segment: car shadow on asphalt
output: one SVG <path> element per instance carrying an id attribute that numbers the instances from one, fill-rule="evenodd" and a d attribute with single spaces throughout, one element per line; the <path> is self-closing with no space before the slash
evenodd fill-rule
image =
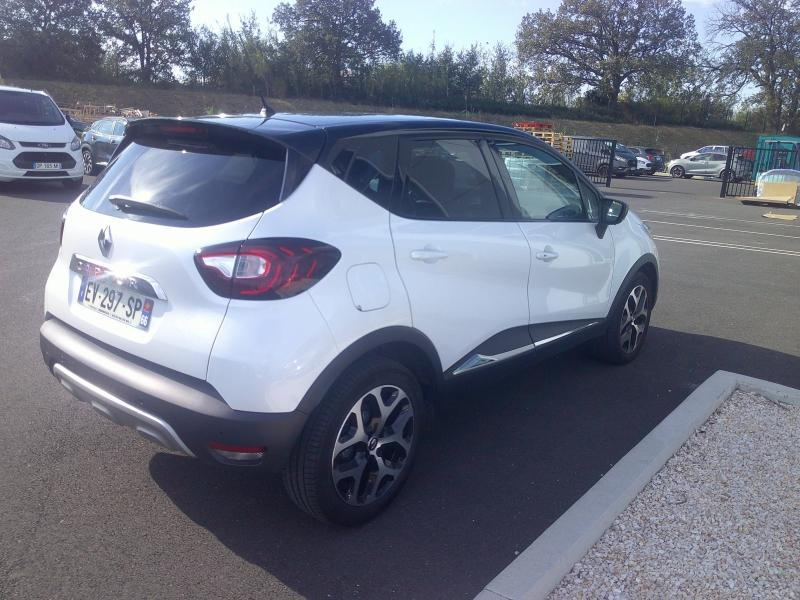
<path id="1" fill-rule="evenodd" d="M 76 199 L 87 186 L 86 182 L 79 188 L 67 189 L 60 182 L 54 181 L 49 182 L 33 181 L 15 181 L 13 182 L 0 182 L 0 196 L 6 196 L 28 200 L 57 203 L 70 203 Z"/>
<path id="2" fill-rule="evenodd" d="M 800 357 L 737 342 L 653 327 L 641 356 L 632 365 L 611 366 L 596 362 L 579 349 L 536 365 L 522 365 L 482 381 L 474 380 L 450 391 L 437 413 L 436 422 L 420 449 L 415 470 L 402 493 L 382 515 L 360 528 L 348 529 L 319 524 L 295 509 L 284 493 L 279 478 L 265 477 L 259 471 L 228 469 L 161 452 L 150 461 L 150 475 L 180 510 L 240 557 L 268 572 L 294 591 L 309 598 L 397 596 L 407 598 L 471 598 L 561 514 L 715 370 L 725 369 L 800 388 Z"/>

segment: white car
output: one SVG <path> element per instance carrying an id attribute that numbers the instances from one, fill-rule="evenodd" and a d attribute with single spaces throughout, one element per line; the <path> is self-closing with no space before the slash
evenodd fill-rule
<path id="1" fill-rule="evenodd" d="M 653 169 L 653 163 L 642 156 L 636 155 L 637 166 L 635 174 L 639 176 L 650 173 Z"/>
<path id="2" fill-rule="evenodd" d="M 724 145 L 712 145 L 710 146 L 705 146 L 696 150 L 684 153 L 679 157 L 682 159 L 687 159 L 702 154 L 722 154 L 727 155 L 728 150 L 728 146 Z"/>
<path id="3" fill-rule="evenodd" d="M 408 475 L 428 410 L 438 393 L 452 381 L 479 376 L 491 367 L 524 357 L 535 359 L 591 340 L 596 354 L 618 364 L 632 361 L 643 347 L 658 288 L 658 253 L 645 225 L 622 202 L 605 198 L 576 167 L 540 141 L 516 130 L 480 123 L 416 117 L 274 115 L 194 119 L 145 119 L 131 123 L 118 153 L 94 185 L 68 208 L 64 216 L 60 251 L 47 281 L 41 343 L 45 363 L 66 389 L 104 415 L 177 452 L 222 463 L 283 472 L 288 493 L 299 507 L 321 520 L 351 524 L 371 518 L 394 497 Z"/>
<path id="4" fill-rule="evenodd" d="M 83 160 L 80 149 L 80 141 L 60 110 L 50 96 L 44 92 L 0 86 L 0 182 L 19 180 L 59 180 L 69 187 L 79 187 L 83 180 Z"/>

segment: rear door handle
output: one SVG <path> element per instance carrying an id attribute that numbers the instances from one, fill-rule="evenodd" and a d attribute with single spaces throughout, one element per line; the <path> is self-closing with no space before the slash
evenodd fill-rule
<path id="1" fill-rule="evenodd" d="M 447 258 L 448 256 L 447 252 L 441 250 L 427 245 L 425 248 L 421 249 L 412 250 L 409 257 L 413 260 L 420 261 L 430 264 Z"/>
<path id="2" fill-rule="evenodd" d="M 559 257 L 558 253 L 554 251 L 552 247 L 548 245 L 549 246 L 545 246 L 544 250 L 539 252 L 535 255 L 536 259 L 546 262 L 549 262 Z"/>

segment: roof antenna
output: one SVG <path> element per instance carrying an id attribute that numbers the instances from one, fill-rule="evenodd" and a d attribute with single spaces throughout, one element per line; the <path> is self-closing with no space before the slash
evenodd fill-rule
<path id="1" fill-rule="evenodd" d="M 262 107 L 259 114 L 264 118 L 268 118 L 276 114 L 276 111 L 268 104 L 264 95 L 260 93 L 260 98 L 262 103 Z"/>

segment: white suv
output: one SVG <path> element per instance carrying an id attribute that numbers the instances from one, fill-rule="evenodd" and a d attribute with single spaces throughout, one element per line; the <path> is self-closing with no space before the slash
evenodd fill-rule
<path id="1" fill-rule="evenodd" d="M 81 143 L 55 102 L 46 92 L 0 86 L 0 182 L 19 180 L 60 180 L 68 187 L 79 187 L 83 181 L 83 160 L 80 149 Z"/>
<path id="2" fill-rule="evenodd" d="M 287 490 L 299 507 L 322 520 L 352 524 L 371 518 L 395 496 L 409 472 L 428 407 L 443 386 L 519 357 L 539 357 L 590 340 L 596 353 L 618 364 L 634 359 L 643 346 L 658 287 L 657 251 L 643 223 L 620 202 L 604 198 L 572 164 L 529 135 L 501 126 L 421 117 L 274 115 L 179 120 L 149 119 L 133 122 L 107 170 L 65 211 L 60 252 L 47 282 L 41 344 L 46 365 L 68 390 L 111 419 L 175 451 L 228 464 L 282 470 Z"/>

